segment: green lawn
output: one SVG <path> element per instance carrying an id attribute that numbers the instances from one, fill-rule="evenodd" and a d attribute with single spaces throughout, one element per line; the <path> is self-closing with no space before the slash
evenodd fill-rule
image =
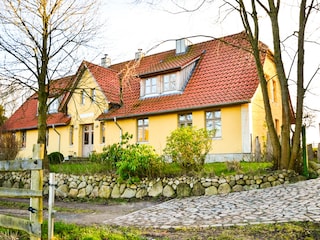
<path id="1" fill-rule="evenodd" d="M 240 162 L 224 162 L 208 163 L 204 165 L 204 169 L 199 173 L 189 172 L 188 175 L 205 176 L 219 176 L 223 175 L 246 174 L 261 174 L 272 168 L 272 163 L 260 162 L 246 162 L 242 161 Z M 50 172 L 60 173 L 80 175 L 91 175 L 99 173 L 102 174 L 109 174 L 113 172 L 109 169 L 108 169 L 106 165 L 99 163 L 93 162 L 89 162 L 73 163 L 68 163 L 54 164 L 50 165 Z M 182 171 L 178 165 L 173 163 L 165 164 L 161 173 L 162 177 L 175 177 L 181 175 Z"/>

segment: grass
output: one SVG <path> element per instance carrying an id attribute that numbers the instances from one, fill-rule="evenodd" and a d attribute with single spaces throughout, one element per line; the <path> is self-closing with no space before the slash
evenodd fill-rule
<path id="1" fill-rule="evenodd" d="M 290 240 L 306 239 L 307 240 L 315 240 L 320 239 L 320 222 L 296 222 L 286 223 L 264 224 L 241 226 L 220 227 L 202 228 L 161 229 L 140 229 L 123 227 L 101 226 L 81 226 L 73 224 L 68 224 L 61 222 L 55 222 L 55 240 L 101 240 L 105 239 L 116 240 L 145 240 L 149 239 L 162 240 L 179 239 L 184 240 L 188 239 L 193 240 L 202 240 L 206 239 L 211 240 Z M 30 239 L 27 235 L 23 233 L 0 228 L 0 239 L 6 240 L 21 239 L 19 240 Z M 43 229 L 43 234 L 42 239 L 47 239 L 47 224 L 44 222 Z"/>
<path id="2" fill-rule="evenodd" d="M 272 167 L 272 163 L 262 162 L 247 162 L 241 161 L 239 162 L 222 162 L 208 163 L 204 165 L 204 169 L 199 173 L 193 173 L 195 172 L 188 173 L 188 175 L 203 176 L 219 176 L 223 175 L 246 174 L 262 174 Z M 92 175 L 97 173 L 104 174 L 110 174 L 111 170 L 107 168 L 104 164 L 89 161 L 84 163 L 70 163 L 54 164 L 50 165 L 50 171 L 58 173 L 70 174 L 81 175 Z M 164 177 L 174 177 L 181 176 L 182 170 L 177 164 L 171 163 L 169 164 L 165 164 L 161 174 Z M 233 168 L 232 165 L 236 165 Z"/>

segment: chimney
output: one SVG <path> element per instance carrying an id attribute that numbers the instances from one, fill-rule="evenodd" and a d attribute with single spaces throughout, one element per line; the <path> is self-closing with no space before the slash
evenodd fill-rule
<path id="1" fill-rule="evenodd" d="M 188 48 L 188 46 L 192 44 L 191 41 L 185 38 L 181 38 L 183 39 L 177 39 L 176 42 L 176 55 L 183 54 L 187 52 Z"/>
<path id="2" fill-rule="evenodd" d="M 102 67 L 106 67 L 106 68 L 110 66 L 111 64 L 111 60 L 108 56 L 108 54 L 105 54 L 104 57 L 101 58 L 101 65 Z"/>
<path id="3" fill-rule="evenodd" d="M 142 49 L 138 49 L 138 52 L 135 53 L 135 60 L 138 60 L 142 58 L 143 56 L 144 58 L 144 52 L 143 54 Z"/>

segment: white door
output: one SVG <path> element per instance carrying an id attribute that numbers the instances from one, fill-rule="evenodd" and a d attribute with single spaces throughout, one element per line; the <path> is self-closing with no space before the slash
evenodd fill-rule
<path id="1" fill-rule="evenodd" d="M 83 125 L 83 135 L 82 140 L 83 138 L 82 151 L 82 156 L 84 157 L 88 157 L 91 152 L 93 151 L 94 137 L 93 124 L 89 124 L 87 125 Z"/>

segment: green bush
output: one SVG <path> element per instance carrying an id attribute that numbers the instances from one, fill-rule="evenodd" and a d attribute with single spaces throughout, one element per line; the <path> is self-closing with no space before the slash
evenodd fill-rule
<path id="1" fill-rule="evenodd" d="M 167 138 L 166 148 L 165 146 L 164 152 L 172 161 L 177 163 L 185 172 L 194 171 L 198 172 L 202 170 L 203 168 L 206 156 L 211 149 L 212 139 L 212 133 L 204 129 L 196 129 L 192 127 L 183 127 L 175 130 Z"/>
<path id="2" fill-rule="evenodd" d="M 156 177 L 160 173 L 162 160 L 149 145 L 129 144 L 130 138 L 131 140 L 133 136 L 127 133 L 122 136 L 122 142 L 110 145 L 104 148 L 102 153 L 95 153 L 90 156 L 90 160 L 96 162 L 102 163 L 108 169 L 116 172 L 119 176 L 119 180 L 127 180 L 132 182 L 139 181 L 143 177 Z"/>
<path id="3" fill-rule="evenodd" d="M 121 156 L 121 160 L 117 162 L 116 167 L 117 165 L 117 173 L 121 180 L 129 180 L 130 182 L 134 182 L 138 181 L 143 177 L 147 177 L 151 178 L 154 177 L 159 176 L 161 170 L 162 162 L 161 158 L 156 154 L 154 149 L 151 146 L 147 145 L 132 144 L 127 146 L 127 147 L 122 149 Z"/>
<path id="4" fill-rule="evenodd" d="M 48 155 L 48 159 L 50 164 L 61 164 L 59 163 L 63 162 L 64 158 L 63 154 L 62 154 L 59 152 L 53 152 Z"/>
<path id="5" fill-rule="evenodd" d="M 94 153 L 89 156 L 90 161 L 99 163 L 103 163 L 109 171 L 115 171 L 117 166 L 116 165 L 121 159 L 123 149 L 127 147 L 129 140 L 133 138 L 133 136 L 127 133 L 126 132 L 123 136 L 122 134 L 121 142 L 110 145 L 109 145 L 103 148 L 103 152 L 101 153 Z"/>

